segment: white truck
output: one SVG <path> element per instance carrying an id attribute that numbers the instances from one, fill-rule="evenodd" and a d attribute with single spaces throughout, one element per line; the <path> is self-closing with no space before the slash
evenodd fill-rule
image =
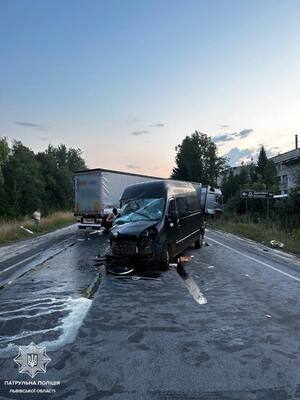
<path id="1" fill-rule="evenodd" d="M 223 198 L 222 191 L 218 188 L 214 188 L 210 186 L 203 186 L 199 183 L 193 183 L 197 191 L 199 199 L 200 199 L 201 207 L 205 215 L 220 215 L 224 211 Z"/>
<path id="2" fill-rule="evenodd" d="M 155 180 L 162 178 L 104 169 L 93 169 L 78 171 L 74 173 L 75 207 L 74 215 L 78 217 L 79 228 L 84 229 L 88 228 L 97 229 L 101 229 L 101 222 L 114 207 L 118 208 L 120 199 L 123 192 L 126 187 L 132 184 Z"/>

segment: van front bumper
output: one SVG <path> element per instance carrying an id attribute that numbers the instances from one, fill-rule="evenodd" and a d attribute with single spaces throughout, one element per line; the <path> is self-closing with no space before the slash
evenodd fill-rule
<path id="1" fill-rule="evenodd" d="M 109 262 L 118 265 L 125 265 L 137 267 L 150 267 L 155 266 L 160 264 L 163 254 L 163 246 L 159 244 L 151 244 L 153 245 L 148 245 L 141 247 L 136 246 L 134 254 L 129 254 L 124 251 L 124 254 L 114 254 L 114 252 L 108 256 Z"/>

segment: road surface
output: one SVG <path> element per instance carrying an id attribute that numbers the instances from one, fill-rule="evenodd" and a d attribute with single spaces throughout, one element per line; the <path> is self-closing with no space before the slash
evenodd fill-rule
<path id="1" fill-rule="evenodd" d="M 96 257 L 103 254 L 107 245 L 107 236 L 96 234 L 89 235 L 71 230 L 42 243 L 43 247 L 23 248 L 19 255 L 6 253 L 5 261 L 0 262 L 0 270 L 7 270 L 2 276 L 3 287 L 0 291 L 0 357 L 1 399 L 89 399 L 133 400 L 150 399 L 156 400 L 207 399 L 266 399 L 275 400 L 300 398 L 300 263 L 297 258 L 231 235 L 210 231 L 206 237 L 207 246 L 199 250 L 189 249 L 184 253 L 193 257 L 179 271 L 174 267 L 164 273 L 141 274 L 125 277 L 106 276 L 103 267 Z M 18 372 L 18 365 L 13 360 L 18 354 L 18 345 L 28 346 L 32 342 L 46 348 L 50 361 L 44 374 L 40 373 L 32 379 L 26 374 Z M 15 381 L 39 381 L 48 381 L 48 385 L 37 386 L 50 392 L 43 394 L 31 393 L 17 394 Z M 37 388 L 23 383 L 18 389 Z"/>

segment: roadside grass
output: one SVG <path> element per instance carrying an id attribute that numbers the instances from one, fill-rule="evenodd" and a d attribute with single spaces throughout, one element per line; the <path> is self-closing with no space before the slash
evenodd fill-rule
<path id="1" fill-rule="evenodd" d="M 38 225 L 35 224 L 32 219 L 28 218 L 20 219 L 21 220 L 0 221 L 0 244 L 5 244 L 32 237 L 45 233 L 50 232 L 55 230 L 69 225 L 76 222 L 76 219 L 72 213 L 68 212 L 56 212 L 46 217 L 41 217 L 41 223 Z M 21 229 L 20 226 L 25 226 L 23 227 L 31 230 L 35 234 L 31 234 Z"/>
<path id="2" fill-rule="evenodd" d="M 294 253 L 300 255 L 300 235 L 294 232 L 288 232 L 271 222 L 263 220 L 259 222 L 247 221 L 245 218 L 234 215 L 229 217 L 228 215 L 218 219 L 210 220 L 209 224 L 212 228 L 233 234 L 259 242 L 267 246 L 272 247 L 270 243 L 271 240 L 275 240 L 283 243 L 284 247 L 281 250 Z"/>

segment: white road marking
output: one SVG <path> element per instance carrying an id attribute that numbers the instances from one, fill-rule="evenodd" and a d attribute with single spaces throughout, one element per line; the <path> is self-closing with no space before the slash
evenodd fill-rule
<path id="1" fill-rule="evenodd" d="M 258 263 L 267 267 L 275 271 L 292 279 L 296 281 L 300 282 L 300 278 L 298 278 L 277 268 L 270 265 L 266 263 L 248 255 L 240 251 L 235 249 L 216 240 L 209 237 L 206 238 L 230 250 L 247 258 Z"/>
<path id="2" fill-rule="evenodd" d="M 26 258 L 11 266 L 5 269 L 0 271 L 0 275 L 18 266 L 19 265 L 24 263 L 25 262 L 37 257 L 42 252 L 38 252 L 31 256 Z"/>

